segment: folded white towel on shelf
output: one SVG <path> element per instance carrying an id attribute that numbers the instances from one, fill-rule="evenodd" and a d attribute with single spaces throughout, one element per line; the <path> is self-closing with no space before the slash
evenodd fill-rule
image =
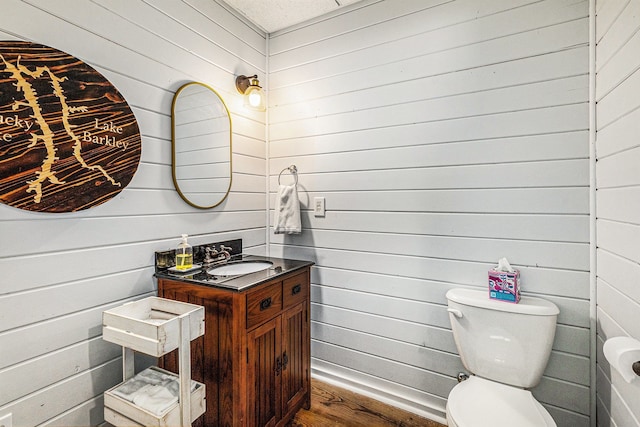
<path id="1" fill-rule="evenodd" d="M 137 406 L 146 410 L 158 416 L 161 415 L 178 402 L 178 392 L 170 390 L 169 385 L 150 385 L 145 388 L 140 390 L 133 398 L 133 403 Z"/>
<path id="2" fill-rule="evenodd" d="M 276 196 L 275 206 L 274 229 L 274 234 L 297 234 L 301 233 L 300 205 L 296 185 L 279 185 L 278 192 Z"/>
<path id="3" fill-rule="evenodd" d="M 113 394 L 133 403 L 133 404 L 154 414 L 160 416 L 179 401 L 179 376 L 167 374 L 150 367 L 139 373 L 113 390 Z M 191 392 L 195 391 L 196 384 L 193 380 L 191 383 Z"/>

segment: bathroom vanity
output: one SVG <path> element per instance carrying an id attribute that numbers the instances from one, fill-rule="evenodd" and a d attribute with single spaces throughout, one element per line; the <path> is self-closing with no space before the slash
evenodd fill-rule
<path id="1" fill-rule="evenodd" d="M 310 408 L 310 269 L 313 262 L 244 255 L 233 259 L 228 263 L 272 262 L 269 268 L 247 274 L 220 276 L 211 273 L 212 269 L 201 269 L 192 274 L 177 276 L 167 271 L 156 271 L 159 297 L 200 305 L 205 308 L 205 335 L 192 342 L 192 378 L 206 385 L 206 413 L 192 425 L 197 426 L 284 426 L 301 407 Z M 160 367 L 174 372 L 178 371 L 177 353 L 170 353 L 160 360 Z"/>

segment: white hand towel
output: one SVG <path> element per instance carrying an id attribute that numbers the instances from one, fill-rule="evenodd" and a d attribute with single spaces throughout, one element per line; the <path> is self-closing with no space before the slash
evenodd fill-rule
<path id="1" fill-rule="evenodd" d="M 133 399 L 133 403 L 137 406 L 146 410 L 158 416 L 160 416 L 178 402 L 178 393 L 169 389 L 168 386 L 158 385 L 153 385 L 147 387 L 144 391 L 136 394 Z"/>
<path id="2" fill-rule="evenodd" d="M 137 406 L 150 412 L 158 416 L 161 416 L 169 409 L 179 401 L 179 377 L 175 375 L 166 374 L 151 367 L 139 373 L 113 390 L 113 394 L 133 403 Z M 191 393 L 196 389 L 196 382 L 191 380 Z"/>
<path id="3" fill-rule="evenodd" d="M 280 184 L 275 203 L 274 234 L 297 234 L 301 233 L 300 205 L 296 185 L 285 186 Z"/>

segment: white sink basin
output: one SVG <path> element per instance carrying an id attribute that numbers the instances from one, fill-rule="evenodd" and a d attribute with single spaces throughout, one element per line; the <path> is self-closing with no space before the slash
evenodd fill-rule
<path id="1" fill-rule="evenodd" d="M 267 269 L 271 267 L 274 263 L 267 261 L 244 261 L 242 262 L 232 263 L 213 268 L 207 271 L 208 274 L 221 276 L 238 275 L 247 274 Z"/>

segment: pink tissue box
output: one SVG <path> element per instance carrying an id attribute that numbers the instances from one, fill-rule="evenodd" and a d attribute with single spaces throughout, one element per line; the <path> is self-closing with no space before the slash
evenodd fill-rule
<path id="1" fill-rule="evenodd" d="M 518 270 L 514 270 L 514 272 L 498 271 L 494 269 L 488 271 L 489 287 L 489 298 L 514 303 L 518 303 L 520 300 L 520 286 L 521 288 L 520 274 Z"/>

